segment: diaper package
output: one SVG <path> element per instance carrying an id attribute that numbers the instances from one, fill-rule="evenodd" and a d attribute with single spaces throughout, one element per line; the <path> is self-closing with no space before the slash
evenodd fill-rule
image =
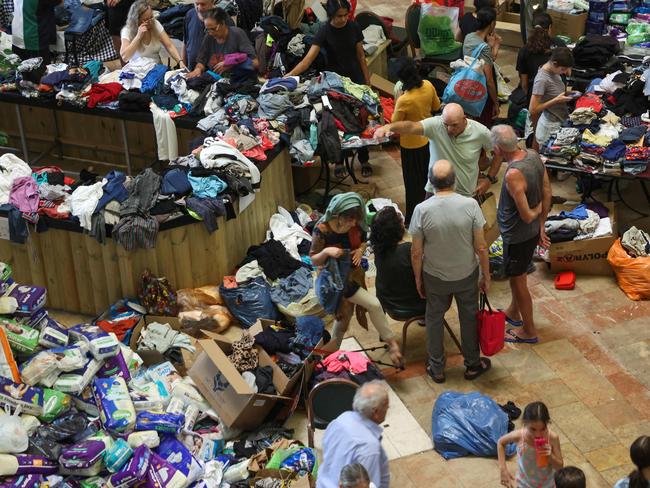
<path id="1" fill-rule="evenodd" d="M 74 372 L 72 371 L 83 369 L 88 362 L 88 358 L 86 356 L 88 350 L 86 344 L 75 344 L 74 346 L 60 347 L 49 349 L 49 353 L 56 355 L 58 362 L 58 368 L 64 372 Z"/>
<path id="2" fill-rule="evenodd" d="M 33 435 L 41 424 L 41 423 L 37 418 L 32 415 L 21 415 L 21 421 L 25 429 L 29 436 Z"/>
<path id="3" fill-rule="evenodd" d="M 79 480 L 79 484 L 81 488 L 102 488 L 106 486 L 107 480 L 99 476 L 95 476 Z M 74 487 L 69 487 L 72 488 Z"/>
<path id="4" fill-rule="evenodd" d="M 79 395 L 93 380 L 102 366 L 103 362 L 94 358 L 88 359 L 83 368 L 76 370 L 69 374 L 62 374 L 55 383 L 54 388 L 58 390 L 76 395 Z"/>
<path id="5" fill-rule="evenodd" d="M 224 442 L 220 433 L 200 434 L 194 432 L 183 435 L 183 443 L 198 460 L 204 463 L 211 461 L 217 458 L 223 452 Z"/>
<path id="6" fill-rule="evenodd" d="M 100 418 L 102 423 L 106 429 L 112 432 L 124 432 L 132 430 L 136 421 L 136 413 L 132 402 L 124 379 L 118 376 L 113 378 L 96 379 L 93 383 L 93 394 L 100 413 Z"/>
<path id="7" fill-rule="evenodd" d="M 147 474 L 147 479 L 146 484 L 147 488 L 184 488 L 187 483 L 187 479 L 180 471 L 175 468 L 167 461 L 155 453 L 151 453 L 151 458 L 150 465 Z"/>
<path id="8" fill-rule="evenodd" d="M 44 287 L 24 285 L 19 285 L 14 282 L 9 288 L 5 295 L 17 299 L 18 307 L 14 314 L 29 316 L 36 311 L 40 309 L 45 305 L 47 293 Z"/>
<path id="9" fill-rule="evenodd" d="M 24 363 L 20 373 L 21 377 L 26 384 L 35 386 L 45 378 L 59 371 L 57 356 L 48 351 L 44 351 L 34 356 L 28 361 Z"/>
<path id="10" fill-rule="evenodd" d="M 62 413 L 69 410 L 72 403 L 72 398 L 68 395 L 62 392 L 44 387 L 43 392 L 43 414 L 37 417 L 44 422 L 49 423 L 59 416 Z"/>
<path id="11" fill-rule="evenodd" d="M 5 329 L 0 327 L 0 376 L 8 378 L 17 383 L 21 381 L 17 364 L 14 359 L 12 350 L 6 334 Z"/>
<path id="12" fill-rule="evenodd" d="M 26 325 L 33 328 L 40 330 L 44 319 L 48 316 L 47 309 L 41 308 L 28 315 L 21 316 L 17 315 L 13 315 L 13 319 L 16 323 Z"/>
<path id="13" fill-rule="evenodd" d="M 79 470 L 91 468 L 98 462 L 103 460 L 104 453 L 107 447 L 107 441 L 96 439 L 90 439 L 71 446 L 63 447 L 59 459 L 59 463 L 65 468 L 69 470 Z"/>
<path id="14" fill-rule="evenodd" d="M 46 315 L 41 323 L 39 339 L 39 345 L 48 348 L 54 348 L 67 346 L 69 338 L 67 330 L 63 328 L 55 321 Z"/>
<path id="15" fill-rule="evenodd" d="M 188 485 L 193 483 L 200 478 L 203 473 L 203 466 L 186 447 L 186 446 L 175 437 L 170 435 L 167 435 L 162 438 L 160 445 L 156 450 L 157 454 L 166 460 L 186 477 Z"/>
<path id="16" fill-rule="evenodd" d="M 0 488 L 39 488 L 44 481 L 43 475 L 37 474 L 28 474 L 26 475 L 16 476 L 5 478 L 0 482 Z"/>
<path id="17" fill-rule="evenodd" d="M 121 348 L 116 355 L 105 360 L 103 365 L 97 373 L 97 378 L 106 378 L 110 377 L 121 376 L 127 383 L 131 378 L 130 372 L 124 359 Z"/>
<path id="18" fill-rule="evenodd" d="M 139 431 L 129 434 L 127 438 L 127 442 L 130 447 L 134 449 L 143 445 L 151 449 L 158 447 L 160 443 L 160 440 L 158 432 L 152 430 L 150 431 Z"/>
<path id="19" fill-rule="evenodd" d="M 99 417 L 99 411 L 92 392 L 92 386 L 85 387 L 80 394 L 72 396 L 73 401 L 77 409 L 93 417 Z"/>
<path id="20" fill-rule="evenodd" d="M 105 465 L 109 472 L 114 473 L 118 471 L 126 464 L 133 454 L 133 450 L 124 439 L 117 439 L 106 451 L 104 457 Z"/>
<path id="21" fill-rule="evenodd" d="M 0 325 L 4 330 L 12 350 L 16 353 L 26 355 L 30 355 L 34 353 L 38 345 L 39 335 L 39 331 L 27 325 L 19 323 L 12 319 L 0 318 Z"/>
<path id="22" fill-rule="evenodd" d="M 120 350 L 121 352 L 130 374 L 130 376 L 133 376 L 137 370 L 141 368 L 143 364 L 143 361 L 141 357 L 127 346 L 121 343 L 120 344 Z"/>
<path id="23" fill-rule="evenodd" d="M 59 466 L 57 462 L 48 459 L 42 456 L 32 455 L 12 455 L 0 454 L 0 476 L 8 476 L 32 474 L 50 475 L 57 473 Z"/>
<path id="24" fill-rule="evenodd" d="M 41 388 L 30 386 L 26 384 L 19 384 L 15 383 L 8 378 L 0 377 L 0 405 L 15 408 L 20 407 L 22 413 L 38 416 L 43 413 L 43 392 Z M 9 474 L 19 474 L 17 473 L 6 473 Z"/>
<path id="25" fill-rule="evenodd" d="M 135 429 L 139 431 L 146 430 L 154 430 L 160 433 L 174 434 L 178 434 L 181 430 L 184 424 L 184 414 L 176 414 L 159 411 L 142 411 L 137 414 Z"/>
<path id="26" fill-rule="evenodd" d="M 131 458 L 126 465 L 118 472 L 110 476 L 108 483 L 108 488 L 129 488 L 142 480 L 146 477 L 149 470 L 152 452 L 148 447 L 143 445 L 135 449 Z"/>
<path id="27" fill-rule="evenodd" d="M 162 411 L 168 402 L 170 397 L 165 385 L 162 381 L 156 381 L 143 384 L 139 386 L 133 386 L 130 393 L 136 412 L 147 410 Z"/>
<path id="28" fill-rule="evenodd" d="M 76 342 L 85 342 L 88 346 L 90 352 L 96 360 L 106 359 L 117 355 L 120 349 L 119 342 L 114 334 L 104 332 L 100 327 L 89 324 L 79 324 L 68 330 L 70 335 Z"/>

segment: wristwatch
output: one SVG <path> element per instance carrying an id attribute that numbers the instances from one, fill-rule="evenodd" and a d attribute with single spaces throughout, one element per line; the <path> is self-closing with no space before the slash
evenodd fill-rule
<path id="1" fill-rule="evenodd" d="M 486 178 L 491 182 L 489 183 L 494 184 L 498 181 L 498 177 L 494 176 L 491 176 L 487 173 L 483 173 L 485 174 L 481 174 L 481 176 Z"/>

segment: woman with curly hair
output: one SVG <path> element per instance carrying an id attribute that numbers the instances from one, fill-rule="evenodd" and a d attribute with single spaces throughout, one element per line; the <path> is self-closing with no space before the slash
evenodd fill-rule
<path id="1" fill-rule="evenodd" d="M 417 291 L 414 274 L 411 263 L 411 243 L 403 241 L 405 230 L 403 216 L 392 207 L 385 207 L 375 215 L 371 227 L 370 241 L 375 257 L 375 263 L 377 271 L 375 284 L 377 297 L 384 308 L 390 310 L 404 310 L 413 311 L 413 316 L 425 314 L 426 300 L 421 298 Z"/>
<path id="2" fill-rule="evenodd" d="M 174 61 L 184 67 L 180 54 L 160 23 L 154 17 L 153 11 L 147 0 L 137 0 L 130 7 L 126 23 L 121 32 L 121 45 L 120 54 L 124 62 L 141 57 L 152 59 L 155 63 L 162 64 L 161 51 L 163 47 Z"/>

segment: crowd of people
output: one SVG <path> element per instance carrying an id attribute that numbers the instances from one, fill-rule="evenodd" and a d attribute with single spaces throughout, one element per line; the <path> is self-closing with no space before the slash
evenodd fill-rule
<path id="1" fill-rule="evenodd" d="M 402 310 L 425 316 L 428 374 L 435 383 L 445 383 L 444 317 L 454 298 L 457 304 L 466 381 L 475 380 L 491 368 L 491 361 L 480 354 L 477 321 L 480 293 L 488 293 L 491 285 L 487 245 L 484 234 L 485 219 L 477 199 L 496 183 L 503 162 L 507 164 L 501 187 L 497 218 L 503 242 L 504 265 L 511 291 L 511 301 L 504 309 L 509 326 L 505 340 L 511 343 L 538 343 L 533 304 L 526 277 L 537 245 L 550 246 L 544 225 L 551 206 L 551 183 L 537 150 L 522 148 L 512 126 L 492 125 L 500 113 L 496 66 L 501 40 L 495 32 L 496 10 L 490 0 L 476 0 L 476 10 L 461 19 L 463 55 L 481 59 L 489 98 L 480 116 L 468 119 L 461 105 L 450 103 L 441 110 L 440 98 L 431 82 L 422 78 L 414 60 L 405 61 L 398 73 L 403 92 L 396 100 L 392 122 L 375 130 L 375 138 L 399 135 L 406 200 L 404 216 L 390 206 L 378 212 L 369 226 L 363 199 L 356 192 L 335 195 L 313 231 L 310 258 L 317 268 L 335 262 L 344 279 L 343 297 L 336 307 L 332 337 L 337 350 L 348 328 L 356 305 L 365 309 L 396 366 L 404 365 L 400 343 L 388 324 L 386 311 Z M 107 0 L 109 32 L 115 37 L 122 62 L 145 57 L 162 64 L 162 54 L 186 70 L 185 79 L 197 78 L 208 71 L 227 76 L 231 65 L 230 56 L 242 56 L 258 69 L 257 53 L 246 32 L 235 25 L 228 14 L 209 0 L 197 0 L 184 19 L 184 44 L 180 53 L 145 0 Z M 324 438 L 324 461 L 317 480 L 318 488 L 361 488 L 373 483 L 377 488 L 389 488 L 388 459 L 381 446 L 381 426 L 389 407 L 387 390 L 381 382 L 368 382 L 358 389 L 352 408 L 329 425 Z M 559 40 L 550 37 L 551 17 L 539 12 L 533 18 L 534 28 L 516 59 L 521 88 L 526 95 L 537 144 L 543 144 L 568 116 L 569 96 L 564 78 L 575 63 L 570 50 Z M 575 467 L 564 467 L 559 438 L 549 427 L 550 413 L 544 404 L 537 401 L 524 408 L 522 429 L 509 433 L 498 441 L 502 485 L 524 487 L 585 487 L 585 475 Z M 310 68 L 323 49 L 328 53 L 325 68 L 360 84 L 370 85 L 360 26 L 350 18 L 351 6 L 347 0 L 327 0 L 328 22 L 323 24 L 303 58 L 285 77 L 299 76 Z M 39 0 L 33 8 L 17 0 L 13 24 L 14 51 L 23 58 L 39 56 L 49 60 L 56 0 Z M 650 437 L 640 437 L 631 447 L 631 458 L 638 469 L 616 487 L 644 488 L 650 479 Z M 376 295 L 367 290 L 361 261 L 368 245 L 373 248 L 377 270 Z M 518 472 L 513 477 L 505 463 L 505 444 L 517 444 Z M 372 175 L 369 151 L 363 147 L 358 153 L 363 176 Z M 541 450 L 549 459 L 548 465 L 541 467 L 534 460 Z M 336 164 L 336 176 L 345 176 L 345 166 Z M 540 450 L 535 440 L 547 440 Z"/>

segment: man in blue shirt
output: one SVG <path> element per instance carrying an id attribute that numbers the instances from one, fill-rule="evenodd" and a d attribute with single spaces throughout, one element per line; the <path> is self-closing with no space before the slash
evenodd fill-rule
<path id="1" fill-rule="evenodd" d="M 338 488 L 342 468 L 351 463 L 358 463 L 365 467 L 373 484 L 378 488 L 389 488 L 390 478 L 388 459 L 381 443 L 383 430 L 380 425 L 385 419 L 389 405 L 387 388 L 384 382 L 375 380 L 364 384 L 357 390 L 353 402 L 353 411 L 346 411 L 329 424 L 325 432 L 323 443 L 323 462 L 320 466 L 317 481 L 317 488 Z"/>

